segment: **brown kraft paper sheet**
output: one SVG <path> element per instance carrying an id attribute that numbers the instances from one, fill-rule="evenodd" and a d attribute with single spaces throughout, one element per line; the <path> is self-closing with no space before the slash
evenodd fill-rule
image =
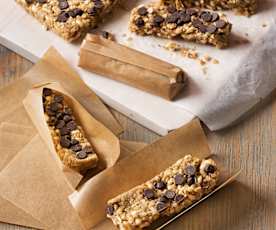
<path id="1" fill-rule="evenodd" d="M 178 67 L 153 57 L 114 42 L 97 35 L 88 34 L 81 47 L 80 52 L 79 66 L 90 71 L 101 75 L 127 84 L 150 93 L 164 98 L 170 100 L 174 99 L 181 90 L 182 90 L 186 83 L 185 75 L 183 71 Z"/>
<path id="2" fill-rule="evenodd" d="M 162 171 L 170 166 L 178 160 L 188 154 L 201 158 L 205 158 L 211 155 L 206 138 L 198 120 L 194 120 L 181 128 L 171 133 L 167 136 L 144 148 L 135 154 L 120 161 L 114 166 L 91 179 L 78 191 L 73 193 L 70 197 L 71 202 L 79 214 L 86 229 L 117 229 L 112 225 L 111 221 L 106 219 L 105 214 L 106 203 L 110 199 L 150 179 Z M 221 173 L 219 185 L 225 186 L 224 181 L 230 182 L 233 178 L 229 181 L 226 180 L 231 177 L 217 161 Z"/>
<path id="3" fill-rule="evenodd" d="M 98 121 L 89 113 L 86 110 L 81 104 L 65 91 L 59 83 L 42 83 L 42 84 L 30 90 L 27 96 L 24 100 L 23 103 L 30 117 L 37 129 L 40 135 L 57 161 L 60 167 L 64 172 L 73 187 L 76 187 L 83 177 L 79 172 L 75 171 L 64 165 L 62 163 L 55 149 L 54 145 L 44 114 L 42 96 L 44 88 L 48 88 L 59 92 L 63 94 L 64 99 L 73 111 L 78 123 L 81 125 L 86 135 L 88 140 L 94 148 L 99 158 L 98 166 L 90 171 L 97 171 L 113 166 L 119 158 L 120 154 L 120 146 L 118 138 L 114 134 Z"/>
<path id="4" fill-rule="evenodd" d="M 119 135 L 123 130 L 119 124 L 107 108 L 92 90 L 90 90 L 76 73 L 63 58 L 54 48 L 50 48 L 39 61 L 20 79 L 0 90 L 0 105 L 2 109 L 0 112 L 0 122 L 4 119 L 10 122 L 9 116 L 13 116 L 12 120 L 17 123 L 18 117 L 20 117 L 21 112 L 22 101 L 27 94 L 29 89 L 33 87 L 33 85 L 37 84 L 43 81 L 48 82 L 56 81 L 61 83 L 67 92 L 68 92 L 85 107 L 88 112 L 92 114 L 95 118 L 109 129 L 116 135 Z M 28 123 L 28 116 L 24 116 L 22 121 Z"/>

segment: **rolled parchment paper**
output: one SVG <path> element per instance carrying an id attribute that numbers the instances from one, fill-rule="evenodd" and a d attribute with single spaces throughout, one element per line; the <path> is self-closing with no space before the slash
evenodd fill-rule
<path id="1" fill-rule="evenodd" d="M 120 44 L 97 35 L 88 34 L 81 45 L 80 53 L 79 66 L 87 70 L 114 80 L 119 81 L 152 94 L 162 97 L 169 100 L 173 100 L 184 87 L 186 83 L 186 78 L 183 70 L 178 67 L 153 57 Z"/>
<path id="2" fill-rule="evenodd" d="M 65 91 L 59 83 L 43 83 L 30 90 L 27 96 L 24 100 L 23 103 L 26 110 L 42 138 L 48 147 L 53 156 L 57 160 L 58 164 L 65 174 L 71 185 L 75 188 L 83 177 L 81 173 L 73 170 L 63 164 L 57 153 L 45 118 L 43 106 L 43 89 L 46 88 L 51 89 L 60 93 L 63 95 L 66 102 L 72 110 L 77 122 L 83 129 L 87 139 L 92 145 L 99 159 L 97 167 L 92 169 L 96 173 L 104 169 L 112 166 L 116 163 L 120 156 L 120 146 L 118 138 L 109 130 L 94 118 L 91 114 L 87 112 L 81 104 Z"/>

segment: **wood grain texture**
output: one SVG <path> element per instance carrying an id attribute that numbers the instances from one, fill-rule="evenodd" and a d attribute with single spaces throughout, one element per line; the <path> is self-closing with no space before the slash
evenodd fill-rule
<path id="1" fill-rule="evenodd" d="M 171 225 L 166 229 L 210 230 L 219 230 L 223 229 L 230 230 L 272 230 L 276 229 L 276 143 L 276 92 L 268 98 L 265 104 L 255 109 L 250 115 L 239 124 L 235 126 L 216 133 L 210 133 L 206 127 L 206 131 L 212 152 L 217 153 L 223 160 L 227 168 L 233 170 L 242 167 L 243 171 L 237 182 L 234 183 L 218 193 L 218 194 L 194 209 Z M 0 46 L 0 87 L 8 84 L 18 78 L 33 65 L 17 55 Z M 159 136 L 148 130 L 117 112 L 112 109 L 112 112 L 126 130 L 122 137 L 123 139 L 150 143 L 159 138 Z M 0 229 L 9 230 L 19 230 L 28 228 L 19 227 L 2 223 Z"/>

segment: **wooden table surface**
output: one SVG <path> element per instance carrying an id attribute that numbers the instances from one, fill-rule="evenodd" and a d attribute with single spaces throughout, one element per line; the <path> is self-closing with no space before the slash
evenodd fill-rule
<path id="1" fill-rule="evenodd" d="M 235 230 L 271 230 L 276 229 L 276 95 L 275 93 L 269 97 L 266 103 L 254 111 L 245 119 L 235 126 L 216 133 L 212 133 L 206 129 L 209 143 L 213 152 L 221 155 L 225 164 L 231 171 L 237 168 L 243 168 L 242 173 L 238 180 L 202 204 L 168 227 L 167 229 L 206 230 L 220 230 L 224 229 Z M 0 87 L 8 84 L 18 78 L 30 68 L 33 64 L 5 48 L 0 46 Z M 158 135 L 148 130 L 117 112 L 112 110 L 114 114 L 125 129 L 125 132 L 122 136 L 123 139 L 150 143 L 159 138 Z M 0 223 L 0 229 L 8 230 L 23 229 L 27 229 L 21 227 Z"/>

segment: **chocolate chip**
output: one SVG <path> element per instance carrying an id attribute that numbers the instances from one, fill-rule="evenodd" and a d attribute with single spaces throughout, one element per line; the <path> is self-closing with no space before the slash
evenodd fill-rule
<path id="1" fill-rule="evenodd" d="M 48 123 L 50 126 L 54 126 L 55 125 L 57 121 L 56 117 L 52 116 L 51 116 L 48 121 Z"/>
<path id="2" fill-rule="evenodd" d="M 214 173 L 216 170 L 215 166 L 214 166 L 210 164 L 209 164 L 205 166 L 204 171 L 207 173 Z"/>
<path id="3" fill-rule="evenodd" d="M 112 205 L 108 205 L 106 208 L 106 213 L 109 215 L 113 215 L 115 210 L 113 206 Z"/>
<path id="4" fill-rule="evenodd" d="M 71 121 L 67 123 L 66 126 L 70 131 L 73 131 L 77 129 L 77 125 L 75 121 Z"/>
<path id="5" fill-rule="evenodd" d="M 109 32 L 105 31 L 101 31 L 101 36 L 106 39 L 108 39 L 110 35 Z"/>
<path id="6" fill-rule="evenodd" d="M 159 181 L 155 183 L 155 188 L 159 190 L 164 190 L 166 187 L 167 186 L 165 182 L 163 181 Z"/>
<path id="7" fill-rule="evenodd" d="M 165 195 L 165 197 L 169 199 L 173 199 L 175 196 L 176 195 L 174 191 L 168 190 L 167 190 L 164 195 Z"/>
<path id="8" fill-rule="evenodd" d="M 82 16 L 83 12 L 84 11 L 78 8 L 75 8 L 75 9 L 68 11 L 69 16 L 74 18 L 78 16 Z"/>
<path id="9" fill-rule="evenodd" d="M 52 94 L 52 90 L 47 88 L 44 88 L 43 91 L 43 97 L 46 97 L 51 95 Z"/>
<path id="10" fill-rule="evenodd" d="M 206 22 L 210 22 L 212 19 L 212 14 L 208 12 L 202 12 L 200 16 L 202 20 Z"/>
<path id="11" fill-rule="evenodd" d="M 43 4 L 47 2 L 47 0 L 37 0 L 38 3 Z"/>
<path id="12" fill-rule="evenodd" d="M 196 172 L 196 168 L 192 165 L 188 165 L 185 169 L 186 170 L 184 170 L 186 175 L 190 176 L 194 176 Z"/>
<path id="13" fill-rule="evenodd" d="M 178 21 L 180 14 L 179 16 L 178 12 L 176 12 L 172 14 L 167 17 L 166 20 L 167 23 L 176 23 Z"/>
<path id="14" fill-rule="evenodd" d="M 59 103 L 63 102 L 64 98 L 62 95 L 55 95 L 53 100 L 55 101 L 53 102 Z"/>
<path id="15" fill-rule="evenodd" d="M 207 32 L 211 34 L 215 33 L 217 29 L 216 26 L 212 25 L 208 25 L 210 26 L 207 26 Z"/>
<path id="16" fill-rule="evenodd" d="M 191 20 L 191 16 L 190 15 L 185 13 L 181 13 L 179 18 L 177 22 L 177 25 L 181 26 L 182 25 L 186 23 L 189 23 Z"/>
<path id="17" fill-rule="evenodd" d="M 153 26 L 157 27 L 161 27 L 159 26 L 164 22 L 164 18 L 162 16 L 158 15 L 156 15 L 155 17 L 154 15 L 153 22 Z"/>
<path id="18" fill-rule="evenodd" d="M 32 4 L 33 2 L 33 0 L 26 0 L 24 1 L 28 4 Z"/>
<path id="19" fill-rule="evenodd" d="M 71 146 L 71 148 L 70 149 L 75 152 L 78 152 L 82 150 L 82 146 L 79 144 L 78 144 Z"/>
<path id="20" fill-rule="evenodd" d="M 65 148 L 69 148 L 71 143 L 70 141 L 70 137 L 68 136 L 62 136 L 60 140 L 60 145 Z"/>
<path id="21" fill-rule="evenodd" d="M 167 8 L 167 9 L 169 13 L 173 13 L 177 11 L 176 7 L 173 5 L 169 5 Z"/>
<path id="22" fill-rule="evenodd" d="M 72 110 L 71 109 L 67 107 L 67 108 L 64 109 L 64 114 L 68 115 L 72 115 Z"/>
<path id="23" fill-rule="evenodd" d="M 226 22 L 223 20 L 219 20 L 215 22 L 215 26 L 219 29 L 224 28 L 226 26 Z"/>
<path id="24" fill-rule="evenodd" d="M 141 26 L 142 28 L 145 24 L 144 20 L 140 17 L 135 21 L 135 25 L 140 28 Z"/>
<path id="25" fill-rule="evenodd" d="M 47 115 L 51 116 L 55 116 L 56 113 L 49 108 L 47 109 L 46 110 Z"/>
<path id="26" fill-rule="evenodd" d="M 67 22 L 68 18 L 69 18 L 69 14 L 66 12 L 62 12 L 58 15 L 57 20 L 58 22 L 62 22 L 63 23 Z"/>
<path id="27" fill-rule="evenodd" d="M 63 107 L 62 106 L 62 105 L 58 103 L 54 102 L 49 105 L 51 106 L 49 106 L 51 111 L 56 112 Z"/>
<path id="28" fill-rule="evenodd" d="M 63 120 L 65 123 L 69 123 L 67 122 L 72 121 L 73 117 L 72 119 L 72 116 L 66 115 L 64 115 Z"/>
<path id="29" fill-rule="evenodd" d="M 79 159 L 83 159 L 87 158 L 87 153 L 84 151 L 80 151 L 76 153 L 76 157 Z"/>
<path id="30" fill-rule="evenodd" d="M 150 200 L 150 199 L 154 199 L 155 197 L 155 193 L 153 189 L 145 189 L 143 193 L 144 197 L 145 197 Z"/>
<path id="31" fill-rule="evenodd" d="M 72 139 L 71 142 L 72 147 L 74 145 L 80 144 L 79 143 L 79 141 L 75 139 Z"/>
<path id="32" fill-rule="evenodd" d="M 98 9 L 100 9 L 104 7 L 104 6 L 101 0 L 96 0 L 92 1 L 94 2 L 94 7 Z"/>
<path id="33" fill-rule="evenodd" d="M 65 126 L 65 122 L 63 120 L 59 120 L 56 125 L 56 128 L 59 129 L 63 128 Z"/>
<path id="34" fill-rule="evenodd" d="M 65 0 L 61 1 L 59 1 L 59 6 L 60 10 L 64 10 L 68 8 L 69 6 L 68 2 Z"/>
<path id="35" fill-rule="evenodd" d="M 219 15 L 216 13 L 212 13 L 212 22 L 214 22 L 218 20 L 219 20 Z"/>
<path id="36" fill-rule="evenodd" d="M 188 177 L 187 182 L 188 185 L 190 186 L 195 183 L 195 177 L 191 176 L 193 177 Z"/>
<path id="37" fill-rule="evenodd" d="M 62 136 L 70 134 L 70 129 L 69 131 L 67 127 L 64 127 L 60 129 L 60 135 Z"/>
<path id="38" fill-rule="evenodd" d="M 83 152 L 84 151 L 88 154 L 93 153 L 93 148 L 90 146 L 86 146 L 83 148 Z"/>
<path id="39" fill-rule="evenodd" d="M 169 199 L 165 196 L 161 196 L 159 200 L 161 202 L 165 203 L 169 202 Z"/>
<path id="40" fill-rule="evenodd" d="M 175 179 L 175 184 L 177 185 L 181 185 L 185 184 L 187 180 L 186 176 L 179 174 L 177 174 L 174 179 Z"/>
<path id="41" fill-rule="evenodd" d="M 165 210 L 169 207 L 169 204 L 168 203 L 158 202 L 156 206 L 156 210 L 159 212 L 161 212 Z"/>
<path id="42" fill-rule="evenodd" d="M 196 28 L 199 28 L 202 24 L 202 22 L 198 19 L 196 19 L 192 21 L 192 25 Z"/>
<path id="43" fill-rule="evenodd" d="M 174 201 L 178 203 L 182 202 L 185 198 L 184 195 L 178 194 L 177 194 L 174 199 Z"/>
<path id="44" fill-rule="evenodd" d="M 97 9 L 98 8 L 93 7 L 89 9 L 88 9 L 87 13 L 92 16 L 96 16 L 98 12 Z"/>
<path id="45" fill-rule="evenodd" d="M 145 7 L 140 7 L 138 10 L 138 14 L 142 16 L 144 16 L 148 14 L 147 8 Z"/>
<path id="46" fill-rule="evenodd" d="M 64 116 L 64 113 L 60 112 L 59 111 L 56 115 L 56 117 L 58 120 L 62 120 Z"/>
<path id="47" fill-rule="evenodd" d="M 197 15 L 197 10 L 196 10 L 192 8 L 188 8 L 190 9 L 186 9 L 186 13 L 190 15 L 191 16 Z"/>

